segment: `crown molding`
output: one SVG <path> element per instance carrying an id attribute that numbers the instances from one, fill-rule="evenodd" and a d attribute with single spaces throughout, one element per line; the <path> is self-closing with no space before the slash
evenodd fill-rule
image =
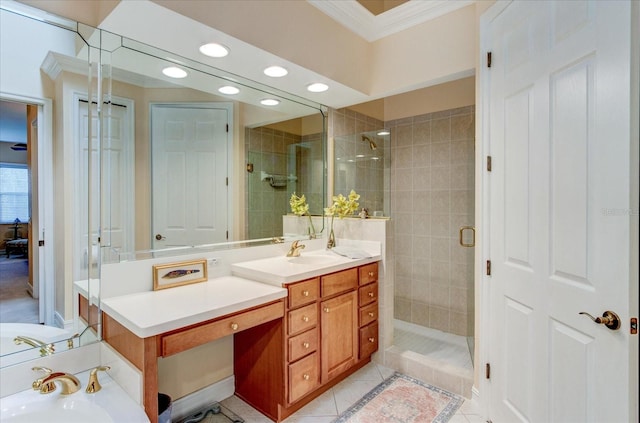
<path id="1" fill-rule="evenodd" d="M 338 22 L 354 33 L 371 42 L 402 31 L 467 6 L 474 3 L 474 0 L 412 0 L 376 16 L 371 13 L 355 0 L 306 0 L 312 5 Z"/>

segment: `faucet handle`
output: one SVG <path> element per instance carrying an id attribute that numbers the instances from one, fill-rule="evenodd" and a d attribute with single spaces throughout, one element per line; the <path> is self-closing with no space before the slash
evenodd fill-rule
<path id="1" fill-rule="evenodd" d="M 99 366 L 93 369 L 92 369 L 90 373 L 89 378 L 86 389 L 86 393 L 95 393 L 101 390 L 103 388 L 99 382 L 97 375 L 99 371 L 105 371 L 110 370 L 110 366 Z"/>
<path id="2" fill-rule="evenodd" d="M 32 371 L 40 371 L 44 373 L 44 376 L 36 380 L 32 384 L 32 390 L 39 390 L 44 393 L 48 393 L 52 392 L 56 390 L 56 386 L 54 382 L 49 382 L 43 385 L 43 381 L 46 377 L 52 373 L 52 370 L 49 368 L 41 366 L 32 367 Z"/>

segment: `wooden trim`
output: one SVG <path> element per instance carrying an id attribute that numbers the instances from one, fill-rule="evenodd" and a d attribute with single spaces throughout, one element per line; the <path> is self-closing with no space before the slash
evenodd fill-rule
<path id="1" fill-rule="evenodd" d="M 107 314 L 103 312 L 103 339 L 140 370 L 144 371 L 144 364 L 145 349 L 144 340 L 138 337 Z"/>

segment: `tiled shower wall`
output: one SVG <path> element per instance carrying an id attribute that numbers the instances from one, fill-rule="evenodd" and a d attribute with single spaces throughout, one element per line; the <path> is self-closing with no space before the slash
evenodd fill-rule
<path id="1" fill-rule="evenodd" d="M 395 272 L 394 305 L 394 318 L 464 336 L 473 336 L 474 297 L 473 292 L 473 249 L 460 246 L 458 239 L 460 226 L 474 226 L 474 105 L 386 122 L 385 126 L 391 130 L 391 187 Z"/>

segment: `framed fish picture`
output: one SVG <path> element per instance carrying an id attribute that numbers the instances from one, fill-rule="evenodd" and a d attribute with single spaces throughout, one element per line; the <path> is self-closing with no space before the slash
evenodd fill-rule
<path id="1" fill-rule="evenodd" d="M 178 286 L 206 281 L 208 279 L 207 268 L 207 263 L 206 259 L 177 262 L 153 266 L 153 287 L 154 291 Z"/>

